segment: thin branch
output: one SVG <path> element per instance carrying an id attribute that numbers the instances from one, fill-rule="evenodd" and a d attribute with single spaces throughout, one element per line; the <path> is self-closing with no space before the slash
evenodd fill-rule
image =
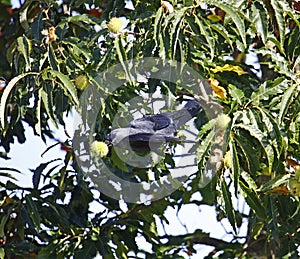
<path id="1" fill-rule="evenodd" d="M 169 240 L 168 244 L 169 243 L 172 243 L 173 245 L 177 242 L 182 244 L 183 243 L 187 244 L 188 243 L 199 244 L 216 247 L 214 248 L 219 251 L 228 248 L 239 250 L 243 250 L 242 244 L 241 244 L 237 242 L 233 243 L 234 242 L 228 242 L 220 239 L 209 237 L 208 234 L 204 233 L 196 233 L 192 234 L 174 236 L 167 235 L 163 236 L 160 236 L 161 239 L 165 238 Z"/>

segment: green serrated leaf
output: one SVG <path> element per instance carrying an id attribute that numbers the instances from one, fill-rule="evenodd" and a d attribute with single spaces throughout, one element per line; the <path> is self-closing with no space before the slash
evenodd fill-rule
<path id="1" fill-rule="evenodd" d="M 247 166 L 250 172 L 254 175 L 260 170 L 260 164 L 258 155 L 256 152 L 256 151 L 252 145 L 252 142 L 250 138 L 245 139 L 245 134 L 239 135 L 242 133 L 238 133 L 234 134 L 234 139 L 241 150 L 247 163 Z"/>
<path id="2" fill-rule="evenodd" d="M 35 129 L 38 136 L 42 137 L 41 122 L 41 117 L 42 101 L 42 89 L 43 88 L 39 89 L 38 96 L 36 111 L 36 115 L 37 121 L 35 125 Z"/>
<path id="3" fill-rule="evenodd" d="M 164 8 L 160 7 L 157 12 L 155 17 L 154 24 L 154 39 L 156 43 L 157 47 L 158 46 L 160 45 L 159 40 L 159 36 L 161 33 L 161 28 L 163 16 L 163 9 Z"/>
<path id="4" fill-rule="evenodd" d="M 238 195 L 238 184 L 240 176 L 240 168 L 238 158 L 238 156 L 235 145 L 233 141 L 230 141 L 229 144 L 229 148 L 231 160 L 232 167 L 231 168 L 233 176 L 233 178 L 235 194 L 236 198 Z"/>
<path id="5" fill-rule="evenodd" d="M 287 45 L 287 49 L 288 55 L 290 60 L 293 60 L 299 56 L 300 52 L 300 28 L 297 26 L 295 26 L 291 31 L 291 32 L 289 35 Z"/>
<path id="6" fill-rule="evenodd" d="M 266 225 L 262 222 L 256 222 L 252 228 L 251 232 L 253 236 L 253 237 L 256 241 L 258 237 L 263 229 L 263 227 Z"/>
<path id="7" fill-rule="evenodd" d="M 260 101 L 261 100 L 270 100 L 272 95 L 277 95 L 278 93 L 282 93 L 287 86 L 288 82 L 285 77 L 280 77 L 272 82 L 266 82 L 260 85 L 260 86 L 257 91 L 253 92 L 250 99 L 248 103 L 255 102 L 258 106 Z"/>
<path id="8" fill-rule="evenodd" d="M 6 114 L 6 109 L 8 98 L 12 90 L 17 82 L 21 79 L 29 75 L 36 75 L 39 73 L 31 72 L 27 72 L 29 73 L 24 73 L 19 75 L 15 77 L 9 82 L 5 88 L 1 97 L 0 108 L 0 119 L 2 128 L 6 128 L 5 127 L 7 121 Z"/>
<path id="9" fill-rule="evenodd" d="M 270 144 L 266 144 L 268 145 L 265 145 L 265 151 L 267 155 L 268 165 L 268 173 L 270 174 L 272 172 L 274 160 L 275 155 L 274 152 L 273 148 Z"/>
<path id="10" fill-rule="evenodd" d="M 234 99 L 232 100 L 236 100 L 239 105 L 242 105 L 244 97 L 245 97 L 243 91 L 239 89 L 235 86 L 231 84 L 228 85 L 228 89 L 229 95 Z"/>
<path id="11" fill-rule="evenodd" d="M 31 30 L 33 35 L 33 38 L 38 41 L 40 41 L 43 35 L 42 36 L 41 32 L 44 28 L 43 12 L 39 12 L 33 22 L 30 26 L 31 26 Z M 28 2 L 30 1 L 25 1 Z"/>
<path id="12" fill-rule="evenodd" d="M 168 40 L 169 36 L 168 38 L 164 33 L 167 27 L 167 23 L 166 22 L 164 27 L 163 24 L 164 18 L 163 16 L 164 12 L 162 7 L 160 7 L 157 12 L 155 17 L 154 26 L 154 32 L 156 45 L 158 49 L 159 53 L 159 56 L 164 59 L 168 57 L 167 56 L 168 51 L 165 47 L 165 41 Z"/>
<path id="13" fill-rule="evenodd" d="M 242 124 L 235 124 L 234 127 L 241 128 L 249 132 L 249 134 L 255 138 L 260 144 L 262 148 L 267 156 L 269 172 L 271 172 L 274 160 L 274 151 L 268 140 L 267 136 L 266 136 L 265 132 L 262 132 L 258 127 L 258 124 L 260 123 L 256 123 L 257 125 L 253 125 L 253 121 L 252 124 L 248 125 Z"/>
<path id="14" fill-rule="evenodd" d="M 33 174 L 33 179 L 32 177 L 33 183 L 33 185 L 34 189 L 38 189 L 38 187 L 40 180 L 42 174 L 44 170 L 50 163 L 60 160 L 61 159 L 54 159 L 45 163 L 40 164 L 36 169 L 30 169 L 30 170 Z"/>
<path id="15" fill-rule="evenodd" d="M 204 157 L 207 153 L 210 148 L 210 147 L 215 136 L 215 132 L 214 131 L 210 131 L 206 137 L 202 140 L 201 139 L 201 144 L 199 146 L 196 151 L 196 156 L 197 162 L 200 162 Z"/>
<path id="16" fill-rule="evenodd" d="M 263 142 L 264 137 L 265 139 L 265 133 L 262 132 L 259 128 L 252 124 L 253 125 L 249 124 L 247 125 L 245 124 L 235 124 L 234 127 L 239 128 L 241 128 L 249 132 L 249 134 L 255 138 L 261 143 L 262 147 L 264 147 Z"/>
<path id="17" fill-rule="evenodd" d="M 17 38 L 18 50 L 23 56 L 26 64 L 25 71 L 26 69 L 26 72 L 30 70 L 30 61 L 31 45 L 31 41 L 25 36 L 21 36 Z"/>
<path id="18" fill-rule="evenodd" d="M 58 62 L 56 57 L 55 52 L 52 45 L 50 44 L 48 49 L 47 56 L 51 69 L 55 70 L 59 70 L 59 68 L 57 64 Z"/>
<path id="19" fill-rule="evenodd" d="M 262 109 L 258 107 L 257 108 L 260 112 L 262 117 L 262 121 L 268 133 L 268 138 L 272 144 L 276 152 L 278 160 L 281 153 L 282 145 L 282 136 L 280 132 L 279 126 L 276 122 L 274 118 L 270 115 L 268 111 L 266 112 Z"/>
<path id="20" fill-rule="evenodd" d="M 267 12 L 263 5 L 257 1 L 256 1 L 252 4 L 251 8 L 253 16 L 252 19 L 256 27 L 257 32 L 260 36 L 263 42 L 264 43 L 265 43 L 267 39 L 268 29 L 269 24 L 268 21 Z"/>
<path id="21" fill-rule="evenodd" d="M 198 134 L 198 137 L 201 138 L 203 134 L 207 133 L 210 130 L 214 127 L 216 123 L 216 119 L 212 119 L 210 120 L 205 124 L 202 126 Z"/>
<path id="22" fill-rule="evenodd" d="M 266 221 L 268 217 L 267 216 L 265 209 L 259 197 L 256 192 L 252 189 L 248 187 L 240 180 L 239 184 L 241 188 L 242 194 L 250 208 L 254 211 L 257 216 L 263 220 Z"/>
<path id="23" fill-rule="evenodd" d="M 216 6 L 226 12 L 226 17 L 227 15 L 229 19 L 230 17 L 236 26 L 240 36 L 242 40 L 243 46 L 245 49 L 247 46 L 246 38 L 245 25 L 245 18 L 240 16 L 241 14 L 238 9 L 234 8 L 231 6 L 225 3 L 221 3 L 218 1 L 205 1 L 208 3 Z"/>
<path id="24" fill-rule="evenodd" d="M 281 6 L 280 5 L 278 0 L 271 0 L 270 2 L 274 10 L 275 14 L 276 22 L 277 20 L 278 29 L 280 37 L 280 51 L 283 55 L 284 53 L 284 44 L 286 28 L 285 20 L 283 11 Z"/>
<path id="25" fill-rule="evenodd" d="M 67 45 L 71 46 L 75 54 L 79 56 L 80 55 L 84 56 L 86 60 L 90 60 L 92 59 L 92 55 L 87 49 L 83 48 L 83 46 L 78 47 L 78 43 L 71 41 L 71 39 L 65 39 L 67 40 L 63 40 L 62 43 Z"/>
<path id="26" fill-rule="evenodd" d="M 281 123 L 282 123 L 283 118 L 287 111 L 292 101 L 293 96 L 296 89 L 297 89 L 297 85 L 293 84 L 295 85 L 290 86 L 286 91 L 283 96 L 282 100 L 280 104 L 280 110 L 278 116 L 278 122 Z"/>
<path id="27" fill-rule="evenodd" d="M 241 174 L 242 178 L 244 179 L 247 184 L 247 185 L 249 188 L 254 190 L 255 191 L 259 190 L 258 189 L 258 188 L 255 181 L 254 180 L 251 176 L 251 175 L 244 171 L 242 171 Z"/>
<path id="28" fill-rule="evenodd" d="M 258 54 L 262 54 L 260 55 L 266 56 L 270 58 L 272 62 L 269 61 L 264 64 L 269 65 L 267 66 L 280 74 L 284 75 L 294 80 L 296 79 L 296 74 L 290 70 L 290 62 L 280 53 L 275 51 L 275 49 L 260 49 L 255 52 Z M 277 39 L 273 37 L 269 37 L 268 40 L 272 41 L 278 48 L 280 47 L 278 41 L 277 43 Z"/>
<path id="29" fill-rule="evenodd" d="M 19 17 L 20 23 L 22 27 L 26 32 L 30 27 L 28 22 L 27 13 L 29 6 L 29 4 L 27 4 L 25 2 L 25 6 L 23 6 L 21 12 L 20 10 L 20 15 Z M 30 3 L 31 1 L 27 1 L 27 3 L 29 2 Z"/>
<path id="30" fill-rule="evenodd" d="M 272 132 L 274 132 L 274 125 L 271 120 L 269 116 L 263 111 L 264 110 L 258 107 L 257 109 L 258 109 L 260 113 L 262 118 L 262 123 L 263 121 L 264 125 L 266 128 L 269 134 L 272 135 Z"/>
<path id="31" fill-rule="evenodd" d="M 79 106 L 79 100 L 78 100 L 76 88 L 72 81 L 65 75 L 58 71 L 54 70 L 50 70 L 46 72 L 48 72 L 59 79 L 60 80 L 62 84 L 60 84 L 64 91 L 65 91 L 66 95 L 70 97 L 71 101 L 73 101 L 75 105 Z"/>
<path id="32" fill-rule="evenodd" d="M 26 203 L 27 211 L 30 217 L 38 231 L 39 231 L 40 227 L 40 216 L 38 212 L 38 210 L 36 206 L 35 201 L 34 202 L 31 195 L 26 195 L 25 199 L 26 201 Z"/>
<path id="33" fill-rule="evenodd" d="M 97 21 L 90 16 L 89 16 L 86 14 L 83 14 L 79 15 L 75 15 L 67 18 L 66 20 L 59 24 L 59 26 L 60 26 L 65 23 L 67 22 L 70 23 L 70 22 L 75 23 L 82 23 L 84 26 L 84 23 L 88 23 L 96 25 L 99 25 Z"/>
<path id="34" fill-rule="evenodd" d="M 224 37 L 224 38 L 230 46 L 232 50 L 234 50 L 233 43 L 229 36 L 230 34 L 226 29 L 225 27 L 219 24 L 211 24 L 210 27 L 217 32 L 223 37 Z"/>
<path id="35" fill-rule="evenodd" d="M 260 187 L 259 191 L 264 192 L 266 192 L 275 188 L 279 186 L 287 183 L 291 177 L 291 174 L 283 174 L 285 175 L 280 175 L 272 179 Z"/>
<path id="36" fill-rule="evenodd" d="M 214 57 L 215 45 L 215 41 L 214 39 L 208 31 L 210 28 L 208 25 L 203 22 L 195 15 L 194 14 L 195 21 L 199 28 L 200 32 L 205 38 L 209 46 L 210 51 L 211 61 Z"/>
<path id="37" fill-rule="evenodd" d="M 224 177 L 221 178 L 221 183 L 222 197 L 224 201 L 225 208 L 225 212 L 230 223 L 235 233 L 237 233 L 237 227 L 235 213 L 232 202 L 231 194 L 227 185 Z"/>
<path id="38" fill-rule="evenodd" d="M 172 26 L 170 34 L 170 46 L 172 46 L 172 50 L 171 56 L 175 59 L 176 50 L 180 31 L 180 25 L 188 8 L 181 8 L 180 10 L 173 13 L 172 17 L 171 26 Z"/>
<path id="39" fill-rule="evenodd" d="M 182 41 L 178 41 L 178 45 L 180 52 L 180 64 L 181 68 L 180 73 L 183 73 L 184 65 L 185 63 L 186 65 L 186 52 L 185 45 Z"/>
<path id="40" fill-rule="evenodd" d="M 127 55 L 123 46 L 122 41 L 122 37 L 117 37 L 114 42 L 114 46 L 115 46 L 118 57 L 118 60 L 121 64 L 125 73 L 126 77 L 126 81 L 131 83 L 132 85 L 135 80 L 132 75 L 131 75 L 127 65 L 125 63 L 127 59 Z"/>
<path id="41" fill-rule="evenodd" d="M 41 90 L 41 95 L 43 103 L 45 109 L 47 114 L 53 123 L 56 127 L 57 129 L 58 125 L 54 115 L 53 98 L 52 93 L 53 87 L 52 89 L 51 85 L 45 85 Z"/>

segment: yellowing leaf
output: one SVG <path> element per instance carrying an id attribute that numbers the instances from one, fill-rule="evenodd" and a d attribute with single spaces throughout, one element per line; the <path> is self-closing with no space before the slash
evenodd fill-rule
<path id="1" fill-rule="evenodd" d="M 228 71 L 236 72 L 239 76 L 245 74 L 245 71 L 239 66 L 237 66 L 229 64 L 225 64 L 224 66 L 218 66 L 215 68 L 211 70 L 214 74 L 215 73 L 221 72 Z"/>
<path id="2" fill-rule="evenodd" d="M 214 79 L 210 79 L 210 85 L 213 90 L 214 94 L 220 98 L 227 98 L 227 93 L 225 89 L 221 86 L 219 86 L 219 82 L 218 81 Z"/>
<path id="3" fill-rule="evenodd" d="M 2 205 L 4 207 L 8 205 L 14 201 L 14 199 L 9 197 L 6 197 Z"/>
<path id="4" fill-rule="evenodd" d="M 57 35 L 55 33 L 55 27 L 51 27 L 47 29 L 43 29 L 41 32 L 42 35 L 46 36 L 46 38 L 45 43 L 48 44 L 52 42 L 57 40 Z"/>
<path id="5" fill-rule="evenodd" d="M 208 15 L 207 18 L 212 21 L 214 22 L 218 22 L 222 20 L 222 17 L 220 15 L 210 14 L 212 15 Z"/>
<path id="6" fill-rule="evenodd" d="M 280 185 L 282 186 L 278 186 L 266 192 L 267 193 L 273 193 L 278 194 L 289 195 L 290 193 L 290 192 L 287 187 L 288 186 Z"/>

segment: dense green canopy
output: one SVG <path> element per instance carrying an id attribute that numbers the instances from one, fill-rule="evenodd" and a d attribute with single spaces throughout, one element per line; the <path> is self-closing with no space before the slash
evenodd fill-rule
<path id="1" fill-rule="evenodd" d="M 26 172 L 26 168 L 3 168 L 0 161 L 0 174 L 3 180 L 0 186 L 0 258 L 94 258 L 98 253 L 104 258 L 184 258 L 197 254 L 196 244 L 210 245 L 213 251 L 205 258 L 259 258 L 298 258 L 300 210 L 299 198 L 300 192 L 300 85 L 300 2 L 290 0 L 218 0 L 128 1 L 122 0 L 20 1 L 22 7 L 13 9 L 9 0 L 0 0 L 0 128 L 1 160 L 10 158 L 10 147 L 17 141 L 22 144 L 26 142 L 25 128 L 30 128 L 45 141 L 56 138 L 52 125 L 65 127 L 65 143 L 58 143 L 66 153 L 65 158 L 58 157 Z M 217 119 L 202 111 L 194 122 L 198 131 L 197 140 L 200 144 L 195 149 L 198 170 L 187 179 L 184 184 L 167 196 L 151 202 L 136 204 L 125 201 L 127 208 L 122 207 L 119 201 L 102 192 L 99 197 L 94 197 L 96 187 L 83 171 L 75 157 L 74 148 L 64 118 L 79 108 L 89 83 L 95 83 L 101 105 L 96 124 L 96 140 L 104 141 L 119 110 L 134 98 L 160 90 L 163 95 L 170 96 L 180 102 L 187 97 L 200 98 L 199 93 L 177 82 L 166 83 L 162 80 L 128 81 L 113 91 L 95 81 L 96 77 L 114 65 L 120 64 L 121 70 L 115 74 L 121 81 L 140 65 L 128 70 L 127 62 L 132 59 L 141 60 L 148 57 L 158 58 L 163 61 L 174 60 L 193 69 L 211 91 L 210 100 L 220 105 L 223 115 Z M 216 218 L 222 222 L 228 220 L 231 226 L 230 241 L 214 238 L 200 229 L 183 235 L 170 235 L 158 232 L 157 224 L 168 221 L 164 213 L 169 206 L 178 209 L 186 204 L 194 204 L 201 208 L 208 205 L 216 208 Z M 111 150 L 103 159 L 114 171 L 117 176 L 136 183 L 148 181 L 148 168 L 136 168 L 121 161 Z M 222 148 L 214 176 L 204 187 L 201 183 L 212 150 L 217 127 L 222 131 Z M 151 168 L 155 180 L 167 174 L 174 163 L 172 153 L 167 152 L 160 161 Z M 22 187 L 22 183 L 15 180 L 18 176 L 18 169 L 32 175 L 32 187 Z M 135 242 L 141 236 L 152 248 L 146 251 Z M 244 201 L 249 205 L 249 213 L 241 211 L 235 202 Z M 238 235 L 241 224 L 247 224 L 247 237 Z M 96 214 L 90 206 L 94 201 L 103 209 Z M 150 70 L 154 72 L 158 65 L 154 63 Z M 178 77 L 183 76 L 179 68 Z"/>

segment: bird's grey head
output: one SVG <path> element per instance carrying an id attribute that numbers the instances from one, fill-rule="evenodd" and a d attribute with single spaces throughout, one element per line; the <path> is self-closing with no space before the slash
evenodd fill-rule
<path id="1" fill-rule="evenodd" d="M 190 114 L 193 117 L 197 116 L 201 108 L 201 104 L 198 101 L 194 100 L 190 100 L 184 105 L 183 109 L 187 110 Z"/>

